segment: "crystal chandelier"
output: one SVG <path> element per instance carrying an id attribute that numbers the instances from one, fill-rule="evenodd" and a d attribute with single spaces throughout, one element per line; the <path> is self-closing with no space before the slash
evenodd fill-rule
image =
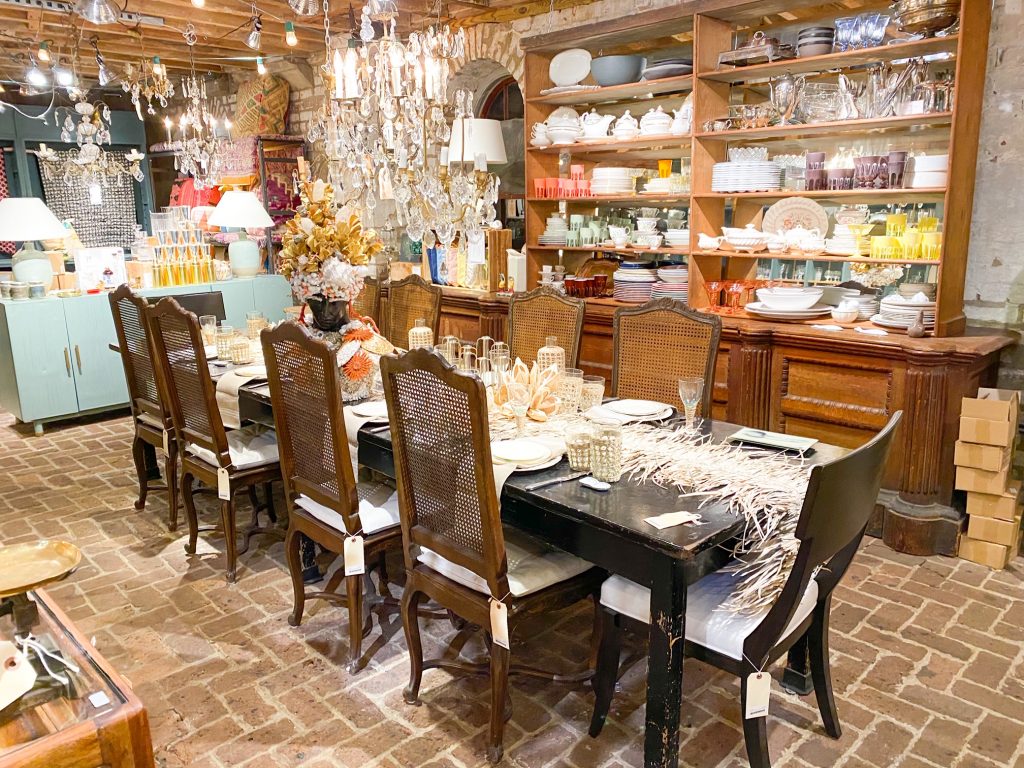
<path id="1" fill-rule="evenodd" d="M 412 240 L 420 240 L 430 228 L 449 246 L 459 231 L 475 235 L 494 215 L 498 184 L 485 170 L 465 170 L 461 162 L 448 171 L 442 149 L 451 140 L 451 123 L 446 112 L 472 123 L 472 94 L 460 90 L 449 100 L 448 83 L 452 63 L 465 52 L 465 33 L 438 24 L 403 41 L 396 36 L 397 7 L 393 0 L 372 0 L 362 9 L 358 41 L 347 41 L 337 48 L 331 41 L 328 2 L 323 2 L 327 59 L 322 73 L 328 95 L 307 136 L 312 143 L 323 141 L 329 166 L 329 176 L 343 204 L 361 208 L 370 219 L 381 197 L 394 197 L 399 220 Z M 375 23 L 384 29 L 378 36 Z"/>
<path id="2" fill-rule="evenodd" d="M 174 94 L 175 90 L 173 84 L 167 75 L 166 67 L 160 62 L 159 57 L 154 57 L 150 63 L 141 58 L 137 66 L 129 63 L 122 78 L 122 90 L 129 95 L 139 119 L 143 121 L 142 100 L 146 101 L 146 114 L 155 116 L 154 100 L 164 109 L 167 107 L 168 101 Z"/>
<path id="3" fill-rule="evenodd" d="M 96 190 L 113 186 L 120 187 L 126 176 L 140 182 L 144 179 L 140 163 L 145 156 L 133 148 L 122 159 L 104 150 L 103 145 L 111 145 L 109 125 L 111 117 L 109 107 L 103 102 L 94 103 L 87 101 L 85 93 L 77 92 L 73 109 L 61 106 L 55 113 L 59 124 L 62 110 L 65 115 L 61 127 L 61 141 L 65 143 L 75 143 L 78 147 L 65 157 L 43 143 L 37 153 L 44 175 L 49 179 L 59 177 L 70 187 L 77 184 L 85 186 L 96 197 Z"/>

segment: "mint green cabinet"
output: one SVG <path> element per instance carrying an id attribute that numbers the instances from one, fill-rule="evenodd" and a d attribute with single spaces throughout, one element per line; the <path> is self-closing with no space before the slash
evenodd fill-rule
<path id="1" fill-rule="evenodd" d="M 285 309 L 294 305 L 291 288 L 287 280 L 282 275 L 268 275 L 252 278 L 255 308 L 262 312 L 270 322 L 278 322 L 285 319 Z"/>
<path id="2" fill-rule="evenodd" d="M 225 311 L 225 323 L 244 333 L 246 329 L 246 314 L 255 310 L 252 279 L 240 279 L 213 284 L 210 288 L 214 292 L 221 292 L 223 299 Z"/>
<path id="3" fill-rule="evenodd" d="M 90 411 L 127 404 L 129 399 L 120 353 L 113 352 L 109 346 L 117 344 L 116 332 L 107 294 L 83 296 L 64 300 L 64 314 L 68 338 L 72 356 L 79 411 Z"/>

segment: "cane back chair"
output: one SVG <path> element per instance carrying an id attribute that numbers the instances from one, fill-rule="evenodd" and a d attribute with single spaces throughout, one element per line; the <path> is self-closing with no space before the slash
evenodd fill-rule
<path id="1" fill-rule="evenodd" d="M 380 309 L 381 301 L 381 288 L 380 283 L 377 279 L 367 277 L 364 281 L 364 287 L 357 297 L 352 302 L 351 309 L 355 315 L 371 319 L 378 329 L 381 327 Z"/>
<path id="2" fill-rule="evenodd" d="M 408 333 L 418 319 L 425 319 L 427 327 L 432 329 L 436 341 L 439 335 L 440 313 L 442 294 L 440 286 L 432 285 L 417 275 L 410 275 L 402 280 L 390 283 L 387 302 L 387 327 L 384 332 L 387 338 L 392 344 L 401 349 L 408 348 Z"/>
<path id="3" fill-rule="evenodd" d="M 519 358 L 529 365 L 536 360 L 538 350 L 545 345 L 548 336 L 556 336 L 559 345 L 565 350 L 567 367 L 576 368 L 579 358 L 585 309 L 585 300 L 577 298 L 567 297 L 550 288 L 542 286 L 530 292 L 514 294 L 509 303 L 507 340 L 512 360 Z"/>

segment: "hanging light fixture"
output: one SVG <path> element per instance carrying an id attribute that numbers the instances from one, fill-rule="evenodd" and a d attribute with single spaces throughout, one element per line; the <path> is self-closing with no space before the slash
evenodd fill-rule
<path id="1" fill-rule="evenodd" d="M 137 65 L 129 63 L 121 78 L 122 91 L 129 94 L 139 120 L 143 120 L 142 101 L 146 101 L 146 114 L 156 115 L 155 102 L 162 108 L 166 108 L 169 100 L 174 94 L 174 87 L 168 76 L 166 65 L 162 63 L 158 55 L 147 62 L 140 30 L 140 58 Z M 96 46 L 95 35 L 91 41 Z"/>
<path id="2" fill-rule="evenodd" d="M 262 21 L 260 16 L 257 14 L 255 6 L 252 7 L 251 27 L 250 31 L 246 38 L 245 43 L 251 50 L 260 50 L 261 44 Z"/>
<path id="3" fill-rule="evenodd" d="M 33 57 L 31 60 L 32 65 L 26 74 L 26 79 L 29 85 L 40 88 L 47 86 L 49 82 L 47 76 L 39 67 L 35 59 Z"/>
<path id="4" fill-rule="evenodd" d="M 191 4 L 195 7 L 198 8 L 203 8 L 205 5 L 205 0 L 191 0 Z"/>
<path id="5" fill-rule="evenodd" d="M 290 21 L 285 21 L 285 39 L 288 46 L 293 47 L 297 45 L 298 39 L 295 30 L 294 23 Z"/>
<path id="6" fill-rule="evenodd" d="M 52 70 L 55 83 L 59 86 L 66 88 L 68 88 L 74 85 L 75 79 L 73 72 L 65 67 L 57 65 Z"/>
<path id="7" fill-rule="evenodd" d="M 74 12 L 85 20 L 97 25 L 103 25 L 112 24 L 118 21 L 121 11 L 111 0 L 79 0 L 74 7 Z"/>
<path id="8" fill-rule="evenodd" d="M 50 62 L 49 43 L 48 39 L 39 43 L 37 54 L 38 60 L 42 62 Z"/>
<path id="9" fill-rule="evenodd" d="M 264 60 L 262 56 L 257 56 L 256 61 L 257 71 L 260 76 L 263 76 L 267 74 L 267 68 L 265 65 Z"/>

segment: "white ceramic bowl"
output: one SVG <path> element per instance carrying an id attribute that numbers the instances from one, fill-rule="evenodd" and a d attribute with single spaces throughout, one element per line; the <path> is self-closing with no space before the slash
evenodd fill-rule
<path id="1" fill-rule="evenodd" d="M 914 156 L 908 164 L 910 170 L 917 172 L 941 171 L 945 173 L 948 169 L 948 154 L 937 154 L 933 155 L 922 155 Z"/>
<path id="2" fill-rule="evenodd" d="M 652 248 L 658 248 L 661 246 L 663 239 L 660 234 L 656 234 L 638 233 L 635 237 L 635 241 L 642 246 Z"/>
<path id="3" fill-rule="evenodd" d="M 795 293 L 790 289 L 783 293 L 776 292 L 780 289 L 767 288 L 757 290 L 758 299 L 771 309 L 790 310 L 799 310 L 808 309 L 816 305 L 822 297 L 822 288 L 811 288 L 801 289 L 801 293 Z"/>
<path id="4" fill-rule="evenodd" d="M 859 311 L 855 309 L 853 310 L 843 310 L 836 307 L 831 310 L 832 319 L 837 322 L 846 323 L 850 323 L 856 321 L 859 316 Z"/>
<path id="5" fill-rule="evenodd" d="M 581 130 L 577 128 L 550 127 L 548 134 L 554 145 L 565 145 L 574 143 L 577 138 L 581 135 Z"/>
<path id="6" fill-rule="evenodd" d="M 767 244 L 768 238 L 763 235 L 759 236 L 741 235 L 743 236 L 728 235 L 724 238 L 730 245 L 740 251 L 754 251 L 763 250 Z"/>

